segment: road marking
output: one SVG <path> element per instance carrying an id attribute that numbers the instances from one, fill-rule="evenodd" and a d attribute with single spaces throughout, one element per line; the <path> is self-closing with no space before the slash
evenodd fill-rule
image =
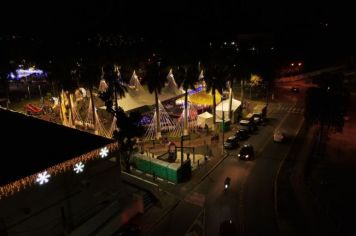
<path id="1" fill-rule="evenodd" d="M 204 236 L 205 224 L 205 208 L 202 209 L 202 210 L 195 219 L 188 229 L 185 234 L 185 236 L 194 236 L 192 235 Z"/>

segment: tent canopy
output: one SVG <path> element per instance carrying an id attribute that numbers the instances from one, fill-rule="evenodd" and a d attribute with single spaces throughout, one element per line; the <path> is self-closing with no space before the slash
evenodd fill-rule
<path id="1" fill-rule="evenodd" d="M 213 124 L 213 115 L 208 112 L 205 112 L 203 113 L 199 115 L 198 114 L 197 121 L 197 125 L 201 127 L 205 127 L 206 124 L 209 128 L 212 128 Z"/>
<path id="2" fill-rule="evenodd" d="M 229 111 L 229 99 L 225 99 L 227 100 L 224 100 L 216 106 L 216 111 Z M 241 101 L 234 99 L 232 99 L 232 108 L 231 106 L 232 111 L 234 111 L 238 109 L 241 104 Z"/>
<path id="3" fill-rule="evenodd" d="M 222 119 L 223 117 L 224 115 L 224 118 L 225 122 L 228 118 L 229 120 L 229 99 L 223 101 L 216 106 L 216 121 L 218 121 Z M 231 115 L 231 119 L 232 123 L 235 123 L 237 121 L 238 117 L 238 112 L 239 108 L 241 105 L 241 101 L 234 99 L 232 99 L 232 103 L 231 110 L 232 114 Z"/>
<path id="4" fill-rule="evenodd" d="M 205 112 L 201 114 L 197 116 L 205 119 L 211 118 L 214 116 L 212 114 L 206 111 L 207 112 Z"/>

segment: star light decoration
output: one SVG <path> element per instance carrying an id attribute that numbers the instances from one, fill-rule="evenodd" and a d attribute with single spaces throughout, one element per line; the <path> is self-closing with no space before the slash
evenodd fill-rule
<path id="1" fill-rule="evenodd" d="M 42 185 L 48 182 L 50 177 L 50 176 L 47 171 L 45 171 L 43 172 L 38 174 L 37 177 L 36 182 L 40 184 L 41 185 Z"/>
<path id="2" fill-rule="evenodd" d="M 76 163 L 73 170 L 76 171 L 74 172 L 78 174 L 82 172 L 83 172 L 84 168 L 85 165 L 81 162 L 77 163 Z"/>
<path id="3" fill-rule="evenodd" d="M 101 158 L 104 158 L 108 156 L 109 151 L 110 150 L 106 147 L 103 148 L 102 147 L 99 154 Z"/>

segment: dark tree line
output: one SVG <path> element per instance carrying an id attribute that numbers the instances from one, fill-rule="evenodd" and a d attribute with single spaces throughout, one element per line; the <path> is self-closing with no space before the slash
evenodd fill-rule
<path id="1" fill-rule="evenodd" d="M 344 125 L 344 117 L 347 113 L 349 97 L 350 96 L 348 91 L 343 85 L 343 76 L 339 74 L 322 74 L 313 80 L 313 83 L 317 85 L 316 87 L 312 87 L 307 90 L 305 101 L 305 112 L 304 116 L 307 124 L 312 125 L 317 124 L 320 128 L 320 133 L 323 134 L 325 130 L 327 131 L 333 130 L 341 133 Z"/>

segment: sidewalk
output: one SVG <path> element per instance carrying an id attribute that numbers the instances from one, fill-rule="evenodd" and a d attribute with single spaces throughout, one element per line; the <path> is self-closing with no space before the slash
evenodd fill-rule
<path id="1" fill-rule="evenodd" d="M 313 151 L 314 129 L 307 129 L 304 125 L 296 138 L 295 142 L 289 154 L 285 160 L 278 175 L 276 190 L 276 199 L 277 221 L 281 235 L 334 235 L 334 229 L 330 226 L 332 225 L 329 219 L 323 215 L 317 207 L 317 202 L 308 188 L 305 181 L 305 171 L 308 160 Z"/>

